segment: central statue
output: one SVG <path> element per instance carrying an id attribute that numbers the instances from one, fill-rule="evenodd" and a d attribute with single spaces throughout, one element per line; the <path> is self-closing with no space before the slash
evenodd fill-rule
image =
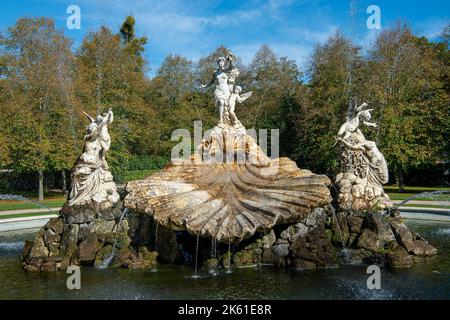
<path id="1" fill-rule="evenodd" d="M 252 95 L 252 91 L 242 95 L 239 95 L 242 89 L 239 85 L 234 88 L 235 79 L 239 76 L 239 70 L 235 68 L 234 55 L 230 52 L 225 59 L 223 56 L 217 59 L 218 68 L 214 73 L 210 82 L 205 85 L 203 84 L 199 87 L 206 88 L 216 83 L 216 87 L 214 92 L 215 104 L 219 112 L 219 127 L 224 127 L 224 125 L 230 125 L 238 128 L 242 126 L 234 112 L 236 100 L 241 103 Z M 225 66 L 228 61 L 228 65 L 226 68 Z"/>
<path id="2" fill-rule="evenodd" d="M 225 57 L 220 57 L 217 61 L 218 67 L 209 83 L 199 86 L 205 88 L 215 84 L 214 102 L 219 114 L 218 124 L 208 133 L 197 147 L 196 152 L 190 159 L 174 159 L 161 171 L 150 176 L 144 180 L 129 182 L 126 187 L 125 207 L 139 212 L 149 214 L 161 225 L 175 231 L 186 230 L 195 236 L 206 236 L 225 243 L 237 243 L 252 236 L 257 232 L 267 231 L 279 224 L 297 223 L 317 207 L 327 206 L 331 201 L 329 187 L 330 179 L 323 175 L 317 175 L 308 170 L 300 170 L 295 162 L 286 157 L 270 159 L 238 119 L 235 113 L 236 102 L 241 103 L 251 96 L 252 92 L 241 94 L 242 87 L 235 85 L 240 72 L 235 66 L 234 54 L 230 53 Z"/>

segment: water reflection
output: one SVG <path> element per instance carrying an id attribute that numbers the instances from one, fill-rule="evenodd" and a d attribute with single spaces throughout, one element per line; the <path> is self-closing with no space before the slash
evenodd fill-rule
<path id="1" fill-rule="evenodd" d="M 0 234 L 0 299 L 7 299 L 450 299 L 449 277 L 450 271 L 450 224 L 420 221 L 407 223 L 412 229 L 423 236 L 439 249 L 439 258 L 404 269 L 382 270 L 381 290 L 368 290 L 366 286 L 367 275 L 365 268 L 356 266 L 341 266 L 340 268 L 315 271 L 288 271 L 268 266 L 253 268 L 236 269 L 233 273 L 227 275 L 226 270 L 218 270 L 218 275 L 210 276 L 207 269 L 199 269 L 200 279 L 191 279 L 193 269 L 189 266 L 160 265 L 157 272 L 147 271 L 82 268 L 82 290 L 68 290 L 65 283 L 68 275 L 63 272 L 44 274 L 26 273 L 21 270 L 18 258 L 24 241 L 33 237 L 34 232 Z"/>

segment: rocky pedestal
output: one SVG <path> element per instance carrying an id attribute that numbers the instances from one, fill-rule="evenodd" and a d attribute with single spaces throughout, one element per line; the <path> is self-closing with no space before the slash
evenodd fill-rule
<path id="1" fill-rule="evenodd" d="M 329 206 L 324 208 L 316 208 L 306 218 L 295 224 L 282 228 L 276 228 L 259 239 L 253 239 L 249 244 L 243 244 L 236 248 L 230 259 L 227 254 L 221 255 L 217 261 L 218 265 L 227 267 L 231 259 L 233 266 L 249 266 L 257 264 L 269 264 L 296 269 L 336 268 L 341 264 L 366 265 L 375 264 L 390 267 L 408 267 L 425 259 L 436 255 L 437 250 L 419 235 L 410 230 L 404 223 L 401 218 L 394 214 L 384 214 L 379 212 L 359 213 L 335 213 L 333 207 Z"/>
<path id="2" fill-rule="evenodd" d="M 396 214 L 344 212 L 337 212 L 329 205 L 314 209 L 296 223 L 276 226 L 268 231 L 260 232 L 251 237 L 236 244 L 219 243 L 207 237 L 199 237 L 198 264 L 210 269 L 235 267 L 251 267 L 268 264 L 284 268 L 290 268 L 298 270 L 324 268 L 335 268 L 342 264 L 364 265 L 373 264 L 392 267 L 407 267 L 437 254 L 437 250 L 419 235 L 410 230 Z M 154 268 L 158 263 L 195 264 L 197 238 L 186 231 L 172 231 L 159 224 L 157 228 L 153 217 L 149 214 L 130 210 L 124 219 L 117 218 L 110 220 L 101 219 L 80 223 L 67 223 L 62 217 L 51 219 L 48 224 L 39 231 L 33 241 L 26 241 L 21 262 L 26 271 L 54 271 L 66 269 L 69 265 L 104 266 L 104 261 L 114 252 L 109 266 L 113 268 Z"/>
<path id="3" fill-rule="evenodd" d="M 127 218 L 125 220 L 122 202 L 120 201 L 114 204 L 100 204 L 93 202 L 80 205 L 63 207 L 58 218 L 52 218 L 36 235 L 33 241 L 26 241 L 24 247 L 21 259 L 23 268 L 28 271 L 50 271 L 65 270 L 69 265 L 102 266 L 106 258 L 113 255 L 111 266 L 115 267 L 138 268 L 155 268 L 157 254 L 152 247 L 143 241 L 133 243 L 133 236 L 139 226 L 135 224 L 131 229 Z"/>

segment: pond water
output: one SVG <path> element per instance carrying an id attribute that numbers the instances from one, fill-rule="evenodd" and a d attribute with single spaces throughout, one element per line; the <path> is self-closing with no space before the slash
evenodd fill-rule
<path id="1" fill-rule="evenodd" d="M 160 265 L 156 271 L 102 270 L 91 268 L 81 268 L 81 290 L 68 290 L 66 286 L 67 274 L 63 272 L 53 273 L 26 273 L 20 268 L 19 257 L 25 239 L 32 239 L 35 231 L 0 233 L 0 299 L 450 299 L 450 223 L 443 223 L 419 221 L 407 221 L 408 226 L 426 238 L 431 243 L 439 249 L 439 256 L 431 261 L 417 264 L 412 267 L 392 270 L 382 270 L 380 290 L 369 290 L 366 285 L 367 275 L 365 267 L 351 266 L 341 266 L 336 269 L 305 271 L 284 270 L 268 266 L 253 268 L 234 269 L 230 275 L 221 270 L 217 276 L 208 276 L 207 270 L 200 270 L 201 279 L 191 279 L 194 269 L 189 266 Z"/>

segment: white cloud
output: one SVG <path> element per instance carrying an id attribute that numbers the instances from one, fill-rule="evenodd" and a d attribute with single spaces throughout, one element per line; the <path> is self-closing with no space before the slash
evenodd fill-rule
<path id="1" fill-rule="evenodd" d="M 119 28 L 126 15 L 131 14 L 135 16 L 137 22 L 136 26 L 137 34 L 147 36 L 148 40 L 146 54 L 154 73 L 166 54 L 170 53 L 183 55 L 194 61 L 201 57 L 210 53 L 218 46 L 223 44 L 229 47 L 246 63 L 250 62 L 263 43 L 269 45 L 278 56 L 287 56 L 302 65 L 316 43 L 325 41 L 337 28 L 327 23 L 327 14 L 316 8 L 311 12 L 300 12 L 297 19 L 293 19 L 291 11 L 305 4 L 316 0 L 270 0 L 266 1 L 256 0 L 235 5 L 228 10 L 224 10 L 225 4 L 218 0 L 211 1 L 201 0 L 190 2 L 179 0 L 148 0 L 132 1 L 110 0 L 76 0 L 82 10 L 82 17 L 88 30 L 95 30 L 101 25 L 106 25 L 115 30 Z M 310 21 L 317 21 L 317 15 L 321 18 L 322 24 L 310 23 Z"/>

